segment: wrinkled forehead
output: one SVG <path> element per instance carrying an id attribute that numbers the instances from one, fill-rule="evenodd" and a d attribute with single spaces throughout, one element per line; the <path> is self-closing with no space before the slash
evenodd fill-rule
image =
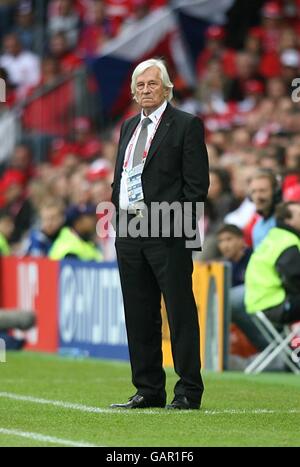
<path id="1" fill-rule="evenodd" d="M 161 71 L 158 67 L 154 66 L 150 66 L 142 72 L 137 75 L 136 81 L 137 83 L 142 81 L 146 79 L 147 80 L 153 79 L 162 81 Z"/>

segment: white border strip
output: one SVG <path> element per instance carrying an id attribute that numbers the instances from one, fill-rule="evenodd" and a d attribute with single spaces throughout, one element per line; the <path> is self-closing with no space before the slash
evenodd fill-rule
<path id="1" fill-rule="evenodd" d="M 96 446 L 88 443 L 82 442 L 76 442 L 55 437 L 42 435 L 37 433 L 27 432 L 19 430 L 11 429 L 0 428 L 0 435 L 14 436 L 33 440 L 42 443 L 46 443 L 71 447 L 96 447 Z"/>
<path id="2" fill-rule="evenodd" d="M 139 409 L 132 410 L 101 408 L 56 400 L 52 400 L 22 395 L 6 392 L 0 392 L 0 398 L 43 405 L 48 405 L 54 407 L 58 407 L 63 409 L 79 411 L 84 413 L 107 414 L 154 414 L 171 413 L 174 411 L 169 411 L 146 409 L 139 410 Z M 203 409 L 198 413 L 205 415 L 250 415 L 283 414 L 300 414 L 300 409 L 297 408 L 293 409 L 282 410 L 264 409 L 220 409 L 222 410 L 215 409 L 207 410 Z M 191 410 L 192 411 L 177 411 L 175 412 L 184 414 L 189 413 L 191 414 L 196 412 Z"/>

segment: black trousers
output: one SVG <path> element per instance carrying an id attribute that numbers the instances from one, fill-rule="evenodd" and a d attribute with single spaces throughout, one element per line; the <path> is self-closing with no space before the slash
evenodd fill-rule
<path id="1" fill-rule="evenodd" d="M 129 349 L 132 372 L 132 381 L 138 393 L 150 399 L 166 399 L 165 385 L 166 379 L 162 365 L 161 292 L 165 301 L 171 337 L 172 352 L 175 370 L 179 378 L 174 390 L 175 395 L 184 395 L 193 402 L 200 403 L 203 391 L 203 382 L 201 377 L 199 324 L 197 310 L 192 288 L 192 273 L 193 269 L 192 252 L 185 248 L 185 242 L 183 238 L 168 239 L 158 238 L 124 238 L 116 237 L 116 250 L 123 296 Z"/>

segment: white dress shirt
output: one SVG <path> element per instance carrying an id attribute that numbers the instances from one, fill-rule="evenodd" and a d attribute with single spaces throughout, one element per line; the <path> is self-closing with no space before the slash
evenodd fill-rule
<path id="1" fill-rule="evenodd" d="M 148 132 L 146 146 L 147 148 L 149 143 L 152 140 L 157 129 L 157 125 L 161 118 L 167 106 L 167 100 L 162 105 L 152 113 L 148 117 L 152 120 L 147 127 Z M 133 156 L 138 138 L 141 130 L 141 121 L 147 117 L 142 110 L 141 115 L 141 120 L 138 126 L 137 130 L 133 135 L 126 149 L 124 161 L 128 159 L 127 170 L 130 170 L 132 167 Z M 125 210 L 128 209 L 129 203 L 127 185 L 127 172 L 123 169 L 121 177 L 120 192 L 119 204 L 120 208 Z M 131 147 L 130 154 L 129 151 L 130 146 Z"/>

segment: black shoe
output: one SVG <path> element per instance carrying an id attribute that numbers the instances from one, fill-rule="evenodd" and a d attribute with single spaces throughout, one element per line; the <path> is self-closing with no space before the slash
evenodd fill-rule
<path id="1" fill-rule="evenodd" d="M 113 404 L 109 407 L 112 408 L 133 409 L 140 409 L 153 407 L 157 407 L 164 408 L 165 406 L 165 401 L 160 400 L 154 401 L 156 400 L 147 400 L 144 396 L 137 394 L 135 396 L 131 397 L 127 403 L 121 404 Z"/>
<path id="2" fill-rule="evenodd" d="M 175 396 L 175 397 L 170 405 L 169 403 L 166 407 L 166 409 L 171 410 L 196 410 L 200 408 L 200 403 L 197 403 L 189 401 L 186 396 Z"/>

